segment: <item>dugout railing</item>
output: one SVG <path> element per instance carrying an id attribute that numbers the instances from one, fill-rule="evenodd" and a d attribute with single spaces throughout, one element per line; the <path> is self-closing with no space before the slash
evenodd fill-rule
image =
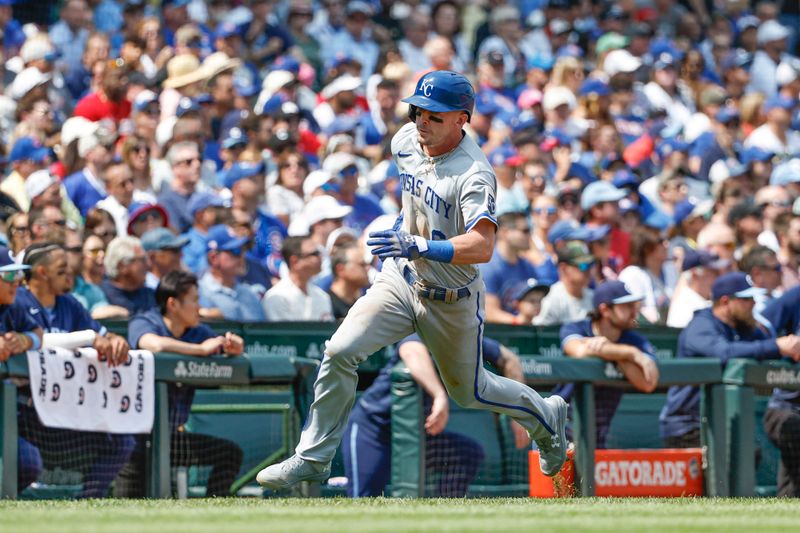
<path id="1" fill-rule="evenodd" d="M 288 391 L 274 405 L 292 407 L 294 420 L 292 428 L 304 418 L 308 405 L 317 359 L 321 357 L 325 342 L 335 330 L 336 323 L 276 323 L 247 325 L 231 322 L 210 322 L 210 326 L 217 331 L 231 331 L 244 336 L 249 368 L 230 374 L 235 382 L 199 377 L 197 384 L 204 387 L 257 387 L 261 384 L 282 386 Z M 745 362 L 746 373 L 737 363 L 729 365 L 724 381 L 720 377 L 717 384 L 723 386 L 715 392 L 729 407 L 722 419 L 730 430 L 730 463 L 734 468 L 724 468 L 730 475 L 726 484 L 731 495 L 753 493 L 752 454 L 745 452 L 746 448 L 751 429 L 760 425 L 753 415 L 753 397 L 756 410 L 763 408 L 768 384 L 766 369 L 761 375 L 760 364 Z M 589 379 L 579 389 L 592 386 L 597 383 L 623 385 L 620 377 L 610 377 L 601 361 L 585 361 L 580 370 L 571 369 L 576 361 L 561 359 L 557 327 L 544 328 L 494 325 L 489 324 L 485 333 L 497 339 L 519 354 L 538 353 L 547 357 L 524 358 L 526 374 L 531 385 L 546 387 L 554 383 L 553 372 L 559 373 L 559 380 Z M 2 440 L 3 465 L 2 488 L 4 497 L 15 493 L 15 462 L 7 458 L 16 458 L 16 441 L 5 428 L 15 420 L 15 403 L 9 399 L 17 392 L 13 384 L 3 383 L 2 419 L 4 430 Z M 673 355 L 679 331 L 667 328 L 643 328 L 642 332 L 654 343 L 662 369 L 661 387 L 676 383 L 672 368 L 677 368 L 682 362 L 669 360 Z M 162 496 L 168 494 L 164 455 L 168 443 L 159 437 L 156 458 L 152 465 L 150 494 Z M 382 366 L 390 353 L 388 348 L 375 354 L 359 369 L 359 389 L 363 390 Z M 157 381 L 163 383 L 173 379 L 179 359 L 159 358 Z M 585 389 L 573 401 L 580 413 L 590 412 Z M 110 329 L 125 336 L 127 324 L 123 322 L 105 322 Z M 25 372 L 17 362 L 25 358 L 17 356 L 10 360 L 13 375 Z M 582 472 L 587 470 L 591 458 L 587 457 L 576 463 Z M 241 407 L 239 400 L 226 400 L 233 412 Z M 9 366 L 0 362 L 0 376 L 9 376 Z M 652 404 L 656 397 L 630 395 L 632 400 L 645 398 Z M 591 417 L 584 415 L 584 426 L 592 423 Z M 590 476 L 581 476 L 583 484 L 590 483 Z M 220 359 L 220 364 L 228 364 L 236 359 Z M 776 451 L 770 449 L 770 460 L 774 462 Z M 194 358 L 182 358 L 185 363 L 198 361 Z M 709 443 L 714 448 L 720 447 L 718 440 Z M 695 379 L 705 380 L 709 377 L 695 375 Z M 208 413 L 208 406 L 197 409 Z M 703 387 L 709 390 L 711 383 L 705 383 Z M 716 426 L 720 417 L 712 417 Z M 287 445 L 284 451 L 290 453 L 291 446 Z M 647 417 L 658 416 L 656 411 Z M 165 387 L 159 387 L 162 396 Z"/>
<path id="2" fill-rule="evenodd" d="M 172 469 L 170 463 L 170 434 L 168 416 L 167 383 L 180 383 L 201 388 L 254 388 L 264 386 L 288 388 L 291 401 L 267 404 L 262 403 L 227 403 L 220 405 L 193 405 L 192 414 L 272 412 L 281 416 L 280 444 L 256 464 L 241 474 L 234 484 L 232 492 L 253 481 L 259 469 L 289 454 L 295 443 L 301 415 L 318 362 L 302 357 L 259 356 L 251 358 L 247 356 L 229 358 L 218 356 L 201 359 L 159 352 L 155 357 L 155 414 L 148 455 L 147 496 L 155 498 L 166 498 L 172 495 Z M 17 406 L 17 387 L 4 378 L 28 378 L 27 358 L 23 353 L 12 357 L 5 363 L 0 363 L 0 378 L 3 378 L 0 401 L 0 409 L 3 432 L 0 462 L 2 498 L 17 498 L 17 449 L 18 443 Z"/>
<path id="3" fill-rule="evenodd" d="M 756 415 L 756 392 L 769 393 L 773 387 L 791 390 L 800 390 L 800 365 L 794 364 L 784 361 L 774 361 L 758 362 L 746 359 L 734 359 L 728 363 L 723 376 L 726 398 L 726 424 L 730 434 L 729 481 L 732 496 L 750 497 L 757 494 L 756 469 L 757 445 L 754 436 L 758 434 L 760 420 Z"/>
<path id="4" fill-rule="evenodd" d="M 575 395 L 572 401 L 573 430 L 576 448 L 575 464 L 581 496 L 593 496 L 595 491 L 595 459 L 596 439 L 594 387 L 600 385 L 631 389 L 629 384 L 613 365 L 597 360 L 522 356 L 526 382 L 535 387 L 546 387 L 562 383 L 576 383 Z M 675 359 L 659 361 L 659 389 L 675 385 L 695 385 L 701 387 L 701 436 L 705 454 L 705 468 L 706 494 L 710 496 L 729 496 L 729 479 L 727 467 L 728 450 L 726 440 L 725 398 L 721 364 L 714 360 Z M 401 363 L 392 373 L 392 494 L 403 497 L 423 497 L 426 491 L 424 412 L 422 391 Z"/>

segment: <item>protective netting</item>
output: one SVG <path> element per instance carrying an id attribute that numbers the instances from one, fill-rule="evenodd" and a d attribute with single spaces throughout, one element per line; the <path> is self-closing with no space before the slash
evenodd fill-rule
<path id="1" fill-rule="evenodd" d="M 25 496 L 42 498 L 57 497 L 97 498 L 108 495 L 113 482 L 133 454 L 136 442 L 134 435 L 127 435 L 77 431 L 44 427 L 40 421 L 33 407 L 24 403 L 19 405 L 18 416 L 19 439 L 18 444 L 18 490 Z"/>

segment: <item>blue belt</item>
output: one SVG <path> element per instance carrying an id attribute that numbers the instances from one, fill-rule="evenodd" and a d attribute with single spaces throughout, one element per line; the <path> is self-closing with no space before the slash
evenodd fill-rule
<path id="1" fill-rule="evenodd" d="M 468 297 L 472 294 L 467 287 L 462 287 L 457 289 L 453 289 L 435 286 L 430 285 L 419 280 L 407 264 L 403 269 L 403 277 L 416 292 L 419 297 L 431 300 L 440 301 L 447 303 L 453 303 L 464 298 Z"/>

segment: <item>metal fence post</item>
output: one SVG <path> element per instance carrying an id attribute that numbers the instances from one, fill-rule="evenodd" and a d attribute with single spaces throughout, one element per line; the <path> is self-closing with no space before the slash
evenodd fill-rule
<path id="1" fill-rule="evenodd" d="M 13 499 L 17 498 L 18 472 L 18 425 L 16 412 L 17 406 L 17 387 L 11 383 L 2 382 L 0 389 L 0 400 L 2 407 L 0 413 L 2 417 L 2 430 L 3 430 L 0 468 L 2 472 L 2 484 L 0 498 Z"/>
<path id="2" fill-rule="evenodd" d="M 755 462 L 755 395 L 752 387 L 735 385 L 726 385 L 726 414 L 728 429 L 730 454 L 728 463 L 730 496 L 751 497 L 755 495 L 755 487 L 756 483 L 755 474 L 756 467 Z"/>
<path id="3" fill-rule="evenodd" d="M 156 381 L 155 386 L 156 405 L 154 422 L 150 448 L 148 452 L 149 460 L 148 470 L 149 474 L 149 496 L 153 498 L 169 498 L 171 494 L 170 455 L 170 441 L 169 412 L 167 383 L 160 381 Z"/>
<path id="4" fill-rule="evenodd" d="M 595 492 L 594 476 L 595 470 L 596 430 L 595 408 L 594 387 L 592 383 L 583 382 L 575 384 L 574 400 L 572 404 L 572 411 L 574 423 L 574 436 L 576 440 L 575 461 L 576 472 L 579 478 L 581 496 L 585 497 L 594 496 Z"/>
<path id="5" fill-rule="evenodd" d="M 707 462 L 706 479 L 707 495 L 717 497 L 724 497 L 729 495 L 729 487 L 727 469 L 727 461 L 728 453 L 726 443 L 725 392 L 725 386 L 721 384 L 708 384 L 703 386 L 701 397 L 701 442 L 705 449 Z"/>
<path id="6" fill-rule="evenodd" d="M 423 497 L 425 493 L 425 443 L 423 394 L 422 390 L 413 379 L 402 361 L 392 372 L 391 441 L 391 476 L 392 496 L 401 497 Z"/>

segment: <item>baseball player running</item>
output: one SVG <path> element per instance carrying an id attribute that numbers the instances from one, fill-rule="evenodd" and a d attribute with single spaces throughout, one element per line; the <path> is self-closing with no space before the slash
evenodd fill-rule
<path id="1" fill-rule="evenodd" d="M 261 471 L 256 478 L 261 485 L 277 491 L 303 481 L 323 481 L 330 476 L 330 464 L 340 442 L 355 398 L 358 364 L 380 348 L 396 342 L 415 331 L 432 353 L 447 391 L 459 405 L 503 413 L 517 420 L 528 432 L 540 451 L 541 472 L 552 477 L 560 470 L 566 458 L 565 424 L 568 404 L 558 395 L 544 399 L 527 385 L 487 372 L 483 367 L 482 350 L 484 287 L 476 264 L 490 261 L 494 248 L 496 182 L 494 172 L 478 145 L 461 130 L 470 119 L 474 104 L 474 90 L 465 76 L 449 71 L 433 71 L 422 77 L 413 95 L 403 100 L 410 105 L 411 123 L 402 127 L 392 140 L 392 153 L 400 172 L 403 193 L 401 214 L 392 230 L 371 233 L 367 243 L 383 262 L 383 269 L 368 292 L 357 301 L 327 345 L 314 388 L 315 398 L 294 456 Z"/>

